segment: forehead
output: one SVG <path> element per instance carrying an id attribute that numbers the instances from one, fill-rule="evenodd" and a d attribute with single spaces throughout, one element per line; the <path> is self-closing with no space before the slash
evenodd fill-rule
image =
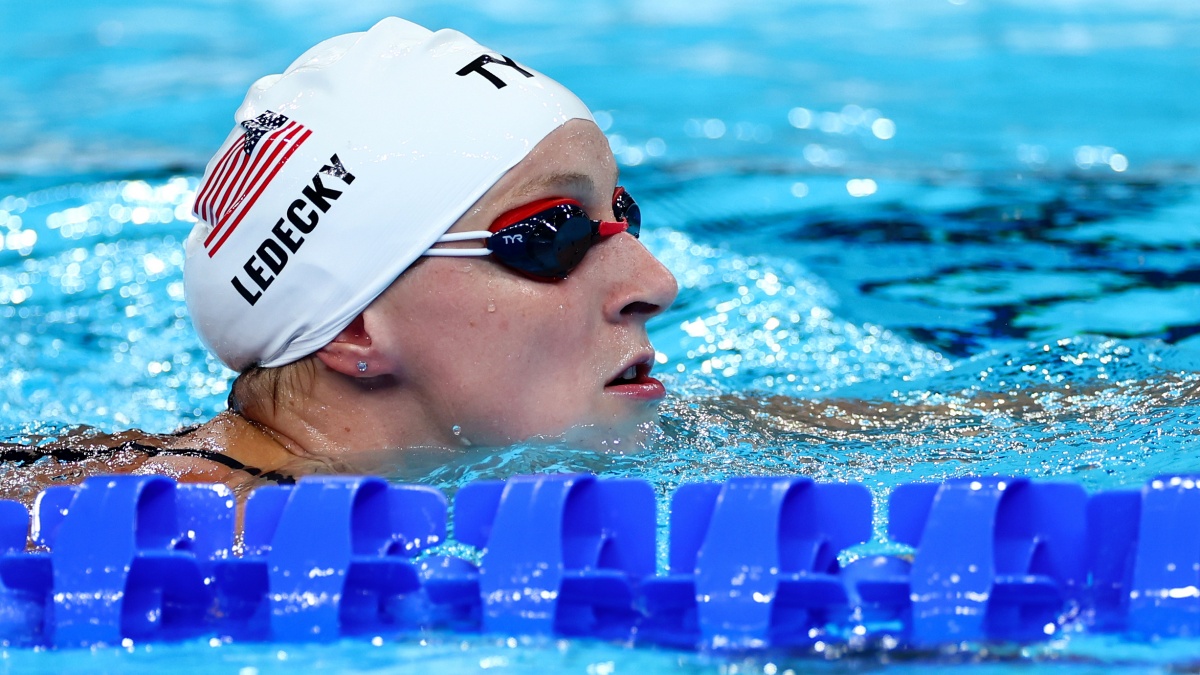
<path id="1" fill-rule="evenodd" d="M 601 208 L 611 200 L 617 177 L 618 169 L 607 139 L 593 122 L 582 120 L 571 120 L 548 135 L 523 159 L 482 195 L 476 202 L 448 231 L 452 232 L 485 230 L 500 215 L 539 199 L 553 197 L 566 197 L 578 200 L 588 208 Z"/>
<path id="2" fill-rule="evenodd" d="M 511 170 L 497 185 L 514 198 L 534 197 L 556 189 L 568 194 L 588 195 L 596 193 L 611 193 L 617 178 L 617 166 L 606 137 L 593 123 L 580 120 L 572 120 L 543 139 L 526 158 Z"/>

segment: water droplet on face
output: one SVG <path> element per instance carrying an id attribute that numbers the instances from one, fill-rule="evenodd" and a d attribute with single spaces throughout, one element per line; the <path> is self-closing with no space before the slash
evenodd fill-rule
<path id="1" fill-rule="evenodd" d="M 487 311 L 490 313 L 494 313 L 496 310 L 495 302 L 493 300 L 489 300 L 488 303 L 487 307 Z"/>

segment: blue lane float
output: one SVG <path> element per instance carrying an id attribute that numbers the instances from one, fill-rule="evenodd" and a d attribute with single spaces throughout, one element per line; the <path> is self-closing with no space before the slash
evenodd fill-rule
<path id="1" fill-rule="evenodd" d="M 5 638 L 16 644 L 49 644 L 66 647 L 117 642 L 126 638 L 144 640 L 186 638 L 207 621 L 212 602 L 211 573 L 215 561 L 228 554 L 234 538 L 233 498 L 227 487 L 214 485 L 178 485 L 171 479 L 154 475 L 92 478 L 81 485 L 48 488 L 37 498 L 29 541 L 34 547 L 51 551 L 26 553 L 19 521 L 30 519 L 23 506 L 8 501 L 0 511 L 5 523 L 2 528 L 8 551 L 0 560 Z"/>
<path id="2" fill-rule="evenodd" d="M 839 576 L 838 553 L 846 547 L 866 541 L 871 535 L 872 504 L 870 493 L 862 485 L 818 484 L 805 477 L 732 478 L 723 484 L 698 483 L 681 486 L 673 496 L 670 529 L 669 575 L 645 580 L 643 594 L 646 617 L 641 632 L 648 640 L 687 647 L 706 646 L 746 648 L 808 644 L 827 624 L 848 622 L 850 608 L 846 589 Z"/>
<path id="3" fill-rule="evenodd" d="M 656 575 L 656 499 L 651 485 L 637 479 L 599 479 L 590 475 L 546 475 L 472 483 L 455 496 L 454 540 L 481 550 L 477 563 L 446 554 L 448 504 L 440 490 L 365 477 L 307 477 L 292 486 L 263 487 L 250 495 L 239 515 L 236 499 L 225 486 L 181 484 L 162 476 L 108 476 L 43 491 L 30 514 L 17 502 L 0 502 L 0 638 L 10 645 L 69 647 L 207 636 L 297 642 L 365 635 L 397 635 L 430 629 L 515 635 L 578 636 L 689 648 L 743 649 L 804 647 L 822 641 L 883 639 L 917 647 L 986 640 L 1029 641 L 1056 634 L 1068 625 L 1093 632 L 1120 632 L 1142 638 L 1200 635 L 1200 485 L 1192 476 L 1157 477 L 1139 490 L 1106 491 L 1089 496 L 1077 485 L 1016 478 L 967 478 L 898 486 L 889 497 L 889 538 L 912 547 L 911 555 L 856 557 L 843 553 L 872 535 L 872 497 L 863 485 L 818 483 L 804 477 L 743 477 L 681 486 L 671 499 L 667 570 Z"/>
<path id="4" fill-rule="evenodd" d="M 1094 495 L 1089 506 L 1089 527 L 1097 536 L 1090 541 L 1089 552 L 1094 574 L 1092 601 L 1099 625 L 1111 630 L 1121 630 L 1138 637 L 1200 637 L 1200 485 L 1196 476 L 1171 476 L 1152 479 L 1139 491 L 1113 491 Z"/>
<path id="5" fill-rule="evenodd" d="M 446 540 L 446 500 L 439 490 L 423 486 L 391 485 L 377 477 L 324 477 L 301 481 L 293 486 L 267 486 L 252 492 L 245 505 L 242 555 L 216 561 L 214 578 L 220 622 L 225 633 L 237 639 L 270 639 L 284 641 L 330 640 L 345 636 L 407 628 L 403 600 L 421 590 L 420 576 L 413 557 Z"/>
<path id="6" fill-rule="evenodd" d="M 490 633 L 595 636 L 620 639 L 629 638 L 641 617 L 636 605 L 639 582 L 655 571 L 655 494 L 645 481 L 625 479 L 599 480 L 589 475 L 518 476 L 505 482 L 483 481 L 467 485 L 455 496 L 456 539 L 486 551 L 477 574 L 479 592 L 469 600 L 481 603 L 481 629 Z"/>
<path id="7" fill-rule="evenodd" d="M 1030 640 L 1056 633 L 1065 608 L 1078 606 L 1087 571 L 1084 562 L 1087 494 L 1079 485 L 1060 483 L 1037 483 L 1021 478 L 963 478 L 939 484 L 920 483 L 897 486 L 889 500 L 889 538 L 916 548 L 911 562 L 872 558 L 856 561 L 852 585 L 857 592 L 857 603 L 867 617 L 899 620 L 902 635 L 912 644 L 931 645 L 969 640 Z"/>

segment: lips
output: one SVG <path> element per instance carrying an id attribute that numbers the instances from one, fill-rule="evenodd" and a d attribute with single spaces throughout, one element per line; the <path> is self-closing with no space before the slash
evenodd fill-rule
<path id="1" fill-rule="evenodd" d="M 662 398 L 666 393 L 664 385 L 658 380 L 649 375 L 653 365 L 650 357 L 629 365 L 605 385 L 605 391 L 640 400 L 656 400 Z"/>

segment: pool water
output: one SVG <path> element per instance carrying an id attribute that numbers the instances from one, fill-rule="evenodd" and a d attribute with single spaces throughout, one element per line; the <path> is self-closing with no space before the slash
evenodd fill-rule
<path id="1" fill-rule="evenodd" d="M 564 82 L 594 108 L 646 218 L 643 240 L 680 278 L 680 300 L 650 329 L 670 396 L 648 441 L 585 452 L 553 440 L 473 454 L 433 469 L 396 468 L 395 477 L 454 489 L 472 480 L 559 469 L 645 477 L 665 496 L 683 481 L 791 472 L 868 485 L 881 508 L 895 484 L 970 474 L 1016 474 L 1081 482 L 1091 490 L 1136 485 L 1157 474 L 1200 470 L 1200 398 L 1200 96 L 1200 13 L 1189 0 L 1150 3 L 945 0 L 901 7 L 885 2 L 616 2 L 386 3 L 248 2 L 170 6 L 127 0 L 0 8 L 0 24 L 16 27 L 0 46 L 0 330 L 0 437 L 23 439 L 58 434 L 77 424 L 165 431 L 206 419 L 223 408 L 231 375 L 200 347 L 183 308 L 181 249 L 197 179 L 249 83 L 330 34 L 363 28 L 393 12 L 432 27 L 452 26 Z M 895 653 L 873 647 L 797 654 L 701 655 L 600 643 L 433 634 L 319 646 L 183 643 L 68 652 L 2 651 L 4 668 L 14 670 L 156 671 L 168 667 L 246 673 L 291 670 L 761 673 L 930 670 L 968 665 L 986 671 L 1154 672 L 1200 665 L 1200 641 L 1142 643 L 1078 634 L 1036 645 L 967 645 L 939 653 Z M 11 468 L 0 475 L 9 490 L 33 489 Z"/>

